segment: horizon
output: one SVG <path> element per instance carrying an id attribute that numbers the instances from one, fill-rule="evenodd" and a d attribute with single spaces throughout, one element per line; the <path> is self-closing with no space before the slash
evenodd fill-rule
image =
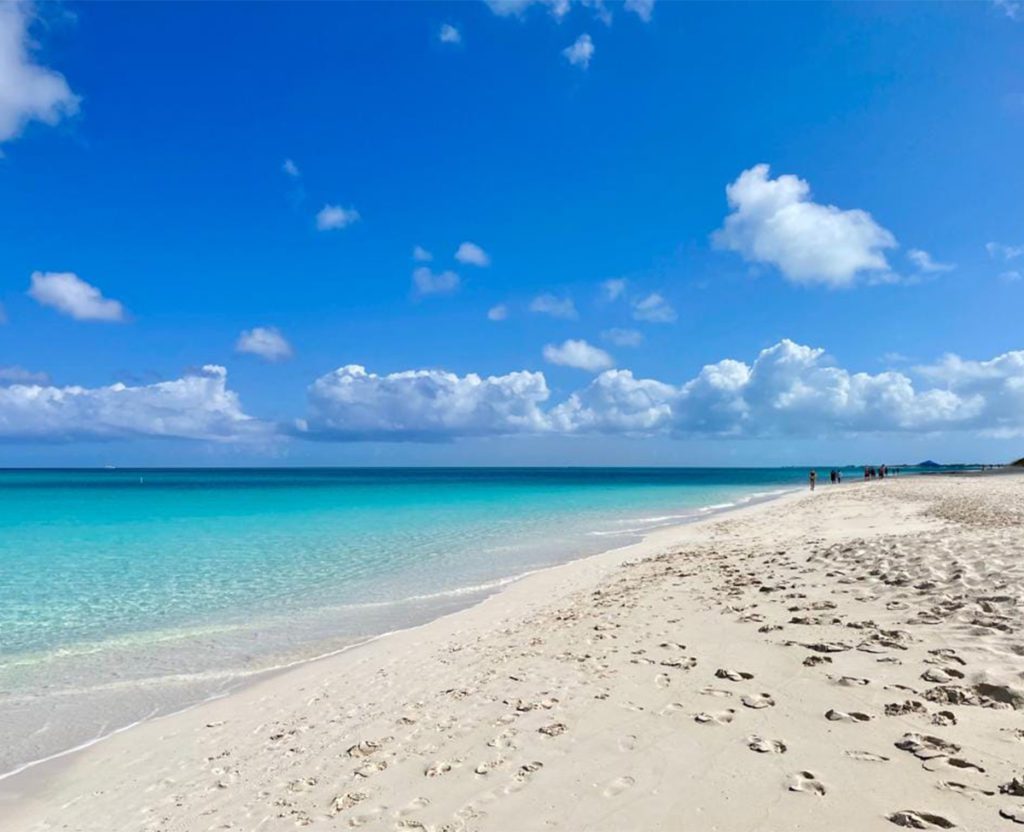
<path id="1" fill-rule="evenodd" d="M 1007 465 L 1024 454 L 1024 337 L 1018 320 L 1024 299 L 1024 170 L 1012 164 L 1024 142 L 1024 17 L 1015 3 L 703 4 L 505 0 L 473 3 L 351 4 L 228 5 L 0 2 L 0 245 L 0 460 L 7 470 L 326 468 L 800 468 L 799 459 L 974 459 L 961 465 Z"/>

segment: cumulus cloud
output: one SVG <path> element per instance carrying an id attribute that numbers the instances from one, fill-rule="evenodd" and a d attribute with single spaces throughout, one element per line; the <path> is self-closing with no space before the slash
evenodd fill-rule
<path id="1" fill-rule="evenodd" d="M 553 364 L 585 370 L 591 372 L 598 372 L 614 366 L 614 362 L 611 356 L 603 350 L 590 344 L 584 340 L 577 340 L 569 339 L 559 345 L 549 344 L 543 348 L 543 355 L 546 361 Z"/>
<path id="2" fill-rule="evenodd" d="M 665 298 L 656 292 L 633 301 L 632 316 L 637 320 L 655 323 L 673 323 L 677 318 L 676 311 Z"/>
<path id="3" fill-rule="evenodd" d="M 366 371 L 362 366 L 349 365 L 318 378 L 308 390 L 309 417 L 296 423 L 296 434 L 312 439 L 367 440 L 374 439 L 432 441 L 445 440 L 457 436 L 484 436 L 547 431 L 547 422 L 540 408 L 550 395 L 542 373 L 516 372 L 501 376 L 458 375 L 438 370 L 407 371 L 381 376 Z"/>
<path id="4" fill-rule="evenodd" d="M 121 302 L 104 297 L 99 289 L 86 282 L 73 273 L 36 272 L 32 273 L 28 295 L 42 305 L 51 307 L 77 320 L 89 320 L 113 322 L 122 322 L 125 318 L 125 312 Z"/>
<path id="5" fill-rule="evenodd" d="M 732 212 L 711 239 L 717 247 L 737 252 L 747 261 L 773 265 L 789 280 L 797 284 L 847 287 L 863 276 L 877 277 L 890 273 L 885 251 L 897 246 L 895 236 L 876 223 L 868 212 L 858 209 L 846 210 L 813 202 L 808 182 L 792 175 L 781 175 L 774 179 L 769 178 L 769 165 L 759 164 L 745 171 L 725 189 Z"/>
<path id="6" fill-rule="evenodd" d="M 5 384 L 24 384 L 41 385 L 49 383 L 49 375 L 43 372 L 33 372 L 16 365 L 9 365 L 7 366 L 0 366 L 0 385 Z"/>
<path id="7" fill-rule="evenodd" d="M 80 98 L 72 92 L 63 75 L 36 62 L 33 43 L 29 31 L 33 13 L 31 4 L 26 2 L 2 2 L 0 6 L 0 143 L 16 138 L 30 121 L 36 121 L 55 126 L 62 118 L 75 114 L 78 110 Z"/>
<path id="8" fill-rule="evenodd" d="M 601 283 L 601 298 L 607 302 L 613 302 L 623 296 L 627 287 L 627 280 L 620 278 L 607 279 Z"/>
<path id="9" fill-rule="evenodd" d="M 481 247 L 474 243 L 470 242 L 462 242 L 455 253 L 455 259 L 460 263 L 472 265 L 480 267 L 485 267 L 490 265 L 490 257 Z"/>
<path id="10" fill-rule="evenodd" d="M 446 23 L 442 24 L 438 32 L 438 38 L 440 42 L 448 44 L 456 44 L 460 43 L 462 39 L 461 34 L 458 28 L 451 24 Z"/>
<path id="11" fill-rule="evenodd" d="M 354 223 L 360 219 L 360 213 L 352 207 L 346 208 L 336 205 L 327 204 L 316 214 L 316 228 L 321 231 L 342 229 Z"/>
<path id="12" fill-rule="evenodd" d="M 294 178 L 298 178 L 302 175 L 296 163 L 292 159 L 288 158 L 284 162 L 282 166 L 282 171 L 289 176 Z"/>
<path id="13" fill-rule="evenodd" d="M 293 354 L 292 346 L 278 329 L 274 327 L 256 327 L 250 330 L 243 331 L 237 340 L 235 348 L 238 352 L 256 355 L 268 361 L 274 362 L 290 358 Z"/>
<path id="14" fill-rule="evenodd" d="M 509 314 L 509 310 L 506 304 L 497 304 L 489 309 L 487 315 L 488 319 L 492 321 L 503 321 L 507 319 Z"/>
<path id="15" fill-rule="evenodd" d="M 413 250 L 413 259 L 419 262 L 429 262 L 433 260 L 433 256 L 431 252 L 420 246 L 416 245 Z"/>
<path id="16" fill-rule="evenodd" d="M 486 0 L 487 4 L 491 11 L 500 16 L 520 16 L 530 7 L 536 5 L 547 7 L 551 14 L 557 19 L 561 19 L 569 12 L 571 5 L 571 0 Z"/>
<path id="17" fill-rule="evenodd" d="M 1010 19 L 1014 21 L 1024 21 L 1024 3 L 1019 0 L 992 0 L 993 6 L 1004 14 Z"/>
<path id="18" fill-rule="evenodd" d="M 625 0 L 625 9 L 637 15 L 642 21 L 647 22 L 651 20 L 655 3 L 655 0 Z"/>
<path id="19" fill-rule="evenodd" d="M 439 371 L 417 371 L 378 377 L 359 367 L 345 367 L 318 380 L 310 390 L 310 417 L 298 433 L 318 438 L 430 439 L 516 433 L 617 433 L 652 435 L 751 438 L 795 437 L 800 438 L 899 432 L 971 431 L 992 436 L 1024 436 L 1024 351 L 1010 352 L 987 361 L 969 361 L 952 355 L 908 373 L 889 371 L 878 373 L 854 372 L 835 365 L 824 350 L 784 340 L 761 351 L 751 363 L 729 358 L 705 366 L 692 378 L 680 384 L 636 377 L 626 369 L 607 369 L 562 402 L 548 405 L 548 389 L 543 374 L 522 372 L 486 379 L 473 375 L 462 377 Z M 558 348 L 560 356 L 588 351 L 569 342 Z"/>
<path id="20" fill-rule="evenodd" d="M 986 245 L 986 250 L 993 259 L 1008 261 L 1024 255 L 1024 245 L 1006 245 L 996 242 L 988 242 Z"/>
<path id="21" fill-rule="evenodd" d="M 548 315 L 553 317 L 573 320 L 579 317 L 574 303 L 571 298 L 559 298 L 554 295 L 546 293 L 534 298 L 531 302 L 529 308 L 531 312 Z"/>
<path id="22" fill-rule="evenodd" d="M 564 49 L 562 54 L 571 65 L 587 69 L 594 53 L 595 49 L 593 42 L 589 34 L 583 34 L 578 37 L 574 43 Z"/>
<path id="23" fill-rule="evenodd" d="M 952 270 L 956 267 L 951 264 L 946 264 L 935 261 L 927 251 L 916 249 L 910 249 L 907 253 L 907 257 L 915 266 L 919 272 L 924 274 L 947 272 Z"/>
<path id="24" fill-rule="evenodd" d="M 620 328 L 612 328 L 601 332 L 602 338 L 617 346 L 624 347 L 638 347 L 643 343 L 644 337 L 642 333 L 637 330 Z"/>
<path id="25" fill-rule="evenodd" d="M 449 294 L 455 292 L 460 287 L 460 280 L 459 275 L 452 271 L 448 270 L 437 273 L 433 272 L 428 266 L 417 267 L 413 272 L 413 281 L 415 293 L 422 296 L 436 294 Z"/>
<path id="26" fill-rule="evenodd" d="M 169 438 L 206 440 L 223 442 L 270 438 L 271 430 L 268 425 L 245 414 L 235 393 L 227 389 L 227 374 L 223 367 L 208 364 L 198 372 L 175 380 L 140 386 L 130 386 L 120 383 L 98 388 L 48 386 L 38 382 L 25 381 L 0 387 L 0 439 L 55 442 L 96 439 Z"/>

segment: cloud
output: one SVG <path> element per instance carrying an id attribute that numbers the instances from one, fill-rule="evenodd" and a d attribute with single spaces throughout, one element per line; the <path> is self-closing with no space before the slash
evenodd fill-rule
<path id="1" fill-rule="evenodd" d="M 575 320 L 579 317 L 572 298 L 559 298 L 551 294 L 546 293 L 538 296 L 531 301 L 529 308 L 531 312 L 548 315 L 558 318 Z"/>
<path id="2" fill-rule="evenodd" d="M 273 327 L 255 327 L 240 334 L 235 346 L 237 352 L 256 355 L 268 361 L 274 362 L 290 358 L 293 354 L 293 350 L 290 344 L 278 329 Z"/>
<path id="3" fill-rule="evenodd" d="M 2 2 L 0 6 L 0 143 L 16 138 L 30 121 L 37 121 L 54 126 L 63 118 L 77 113 L 80 100 L 71 90 L 62 74 L 34 62 L 34 44 L 28 31 L 33 17 L 33 6 L 26 2 Z"/>
<path id="4" fill-rule="evenodd" d="M 587 34 L 581 34 L 573 44 L 563 50 L 562 54 L 571 65 L 587 69 L 595 50 L 591 37 Z"/>
<path id="5" fill-rule="evenodd" d="M 316 216 L 316 228 L 321 231 L 342 229 L 361 219 L 358 211 L 351 207 L 347 209 L 337 205 L 325 204 Z"/>
<path id="6" fill-rule="evenodd" d="M 990 242 L 986 244 L 986 250 L 993 259 L 1008 261 L 1024 255 L 1024 245 L 1018 246 L 1014 246 L 1006 245 L 995 242 Z"/>
<path id="7" fill-rule="evenodd" d="M 671 304 L 663 298 L 660 294 L 655 292 L 634 301 L 632 312 L 634 319 L 654 323 L 671 323 L 677 319 L 677 314 Z"/>
<path id="8" fill-rule="evenodd" d="M 456 291 L 460 285 L 459 275 L 452 271 L 448 270 L 435 274 L 429 267 L 417 267 L 413 272 L 413 281 L 415 292 L 419 295 L 448 294 Z"/>
<path id="9" fill-rule="evenodd" d="M 461 43 L 462 37 L 458 28 L 451 24 L 447 23 L 440 26 L 438 34 L 438 38 L 440 42 L 448 44 L 456 44 Z"/>
<path id="10" fill-rule="evenodd" d="M 604 280 L 601 284 L 602 299 L 608 302 L 613 302 L 624 295 L 627 287 L 627 280 L 619 278 Z"/>
<path id="11" fill-rule="evenodd" d="M 686 437 L 732 438 L 827 437 L 883 433 L 969 431 L 988 436 L 1024 436 L 1024 351 L 1006 353 L 988 361 L 971 361 L 948 355 L 936 364 L 917 367 L 911 374 L 891 371 L 873 374 L 837 367 L 824 350 L 784 340 L 761 351 L 751 364 L 730 357 L 705 366 L 694 377 L 680 384 L 636 377 L 628 370 L 608 369 L 560 403 L 548 405 L 549 392 L 543 374 L 523 372 L 485 379 L 472 374 L 462 377 L 436 370 L 395 373 L 381 378 L 351 365 L 319 379 L 310 390 L 310 418 L 299 424 L 298 433 L 312 438 L 434 440 L 457 437 L 519 433 L 548 434 L 616 433 Z M 553 349 L 562 354 L 587 353 L 585 342 L 569 342 Z"/>
<path id="12" fill-rule="evenodd" d="M 859 209 L 845 210 L 811 201 L 809 183 L 793 175 L 783 175 L 770 180 L 768 164 L 759 164 L 745 171 L 725 189 L 732 212 L 726 217 L 723 227 L 711 236 L 715 246 L 739 253 L 747 262 L 772 264 L 791 282 L 807 285 L 822 284 L 834 288 L 850 286 L 863 276 L 876 277 L 890 272 L 884 250 L 897 247 L 895 236 L 875 222 L 869 213 Z"/>
<path id="13" fill-rule="evenodd" d="M 1008 270 L 999 274 L 999 280 L 1005 283 L 1013 283 L 1021 281 L 1024 276 L 1019 270 Z"/>
<path id="14" fill-rule="evenodd" d="M 413 259 L 419 262 L 429 262 L 433 260 L 433 256 L 431 252 L 416 244 L 414 247 L 412 255 Z"/>
<path id="15" fill-rule="evenodd" d="M 53 307 L 60 312 L 77 320 L 91 320 L 113 322 L 121 322 L 125 320 L 125 312 L 121 303 L 115 300 L 104 298 L 99 289 L 82 280 L 73 273 L 55 273 L 32 272 L 28 295 L 42 305 Z"/>
<path id="16" fill-rule="evenodd" d="M 462 242 L 458 248 L 454 256 L 457 261 L 464 264 L 474 265 L 480 267 L 486 267 L 490 265 L 490 257 L 481 247 L 471 242 Z"/>
<path id="17" fill-rule="evenodd" d="M 569 12 L 571 5 L 571 0 L 486 0 L 488 6 L 494 14 L 505 17 L 512 16 L 520 16 L 530 7 L 534 5 L 546 6 L 555 19 L 561 19 Z"/>
<path id="18" fill-rule="evenodd" d="M 655 0 L 625 0 L 625 10 L 634 13 L 644 22 L 649 22 L 652 17 Z"/>
<path id="19" fill-rule="evenodd" d="M 226 369 L 209 364 L 197 372 L 175 380 L 140 386 L 129 386 L 120 383 L 97 388 L 47 386 L 39 383 L 19 383 L 0 387 L 0 440 L 59 442 L 81 440 L 108 440 L 142 438 L 174 438 L 225 442 L 269 439 L 272 435 L 272 427 L 245 414 L 235 393 L 227 389 Z"/>
<path id="20" fill-rule="evenodd" d="M 347 365 L 317 379 L 308 390 L 309 416 L 296 424 L 296 433 L 307 438 L 345 440 L 438 441 L 460 436 L 487 436 L 546 431 L 547 424 L 540 407 L 550 395 L 542 373 L 516 372 L 501 376 L 458 375 L 440 370 L 423 370 L 400 372 L 382 376 L 367 372 L 361 365 Z"/>
<path id="21" fill-rule="evenodd" d="M 49 383 L 49 375 L 43 372 L 33 372 L 16 365 L 9 365 L 7 366 L 0 366 L 0 385 L 13 384 L 21 384 L 44 385 Z"/>
<path id="22" fill-rule="evenodd" d="M 546 361 L 553 364 L 585 370 L 591 372 L 597 372 L 608 369 L 614 365 L 614 361 L 608 353 L 601 349 L 590 344 L 584 340 L 570 340 L 565 341 L 560 345 L 548 344 L 543 349 L 543 355 Z"/>
<path id="23" fill-rule="evenodd" d="M 1014 21 L 1024 21 L 1024 3 L 1019 0 L 992 0 L 992 3 L 995 8 L 1005 14 L 1005 16 Z"/>
<path id="24" fill-rule="evenodd" d="M 509 312 L 508 308 L 506 304 L 499 304 L 490 308 L 487 313 L 488 320 L 497 322 L 506 320 L 508 318 Z"/>
<path id="25" fill-rule="evenodd" d="M 951 264 L 945 264 L 934 261 L 929 253 L 923 250 L 917 249 L 910 249 L 907 253 L 907 257 L 915 265 L 919 272 L 924 273 L 936 273 L 947 272 L 952 270 L 956 267 Z"/>
<path id="26" fill-rule="evenodd" d="M 601 332 L 602 338 L 617 346 L 624 347 L 638 347 L 643 343 L 644 337 L 642 333 L 632 329 L 612 328 Z"/>
<path id="27" fill-rule="evenodd" d="M 301 176 L 301 172 L 296 164 L 292 159 L 288 158 L 284 162 L 282 166 L 282 171 L 289 176 L 294 178 L 298 178 Z"/>

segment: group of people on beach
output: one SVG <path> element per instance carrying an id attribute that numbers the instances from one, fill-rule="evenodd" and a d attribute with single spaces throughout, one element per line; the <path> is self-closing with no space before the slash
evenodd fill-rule
<path id="1" fill-rule="evenodd" d="M 877 467 L 871 466 L 864 466 L 864 479 L 884 478 L 891 475 L 898 475 L 900 469 L 896 468 L 891 471 L 885 464 Z M 838 469 L 832 469 L 829 475 L 831 484 L 840 484 L 842 481 L 842 471 Z M 815 490 L 817 479 L 817 471 L 812 469 L 809 473 L 809 484 L 811 492 Z"/>

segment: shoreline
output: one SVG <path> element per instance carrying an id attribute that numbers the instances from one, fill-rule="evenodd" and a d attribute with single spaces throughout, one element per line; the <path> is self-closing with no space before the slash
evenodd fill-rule
<path id="1" fill-rule="evenodd" d="M 466 608 L 326 659 L 304 664 L 225 697 L 152 721 L 2 782 L 0 806 L 18 832 L 58 828 L 80 832 L 230 828 L 271 830 L 352 827 L 442 830 L 711 828 L 731 832 L 761 829 L 767 812 L 775 829 L 879 829 L 935 818 L 966 828 L 1007 829 L 1024 813 L 1024 795 L 999 790 L 1019 774 L 1024 671 L 1017 634 L 1024 608 L 1024 541 L 1020 540 L 1024 478 L 901 478 L 863 488 L 802 490 L 686 524 L 654 530 L 643 541 L 541 570 Z"/>
<path id="2" fill-rule="evenodd" d="M 0 773 L 0 806 L 4 801 L 5 782 L 41 766 L 45 766 L 79 754 L 125 732 L 154 721 L 173 717 L 234 696 L 245 690 L 304 666 L 317 663 L 372 644 L 379 640 L 417 629 L 477 607 L 522 581 L 536 575 L 574 563 L 604 556 L 645 543 L 652 534 L 666 533 L 743 510 L 778 501 L 789 495 L 801 494 L 805 489 L 793 487 L 753 493 L 726 503 L 695 507 L 690 515 L 673 518 L 673 522 L 651 527 L 644 531 L 628 530 L 612 532 L 608 535 L 639 535 L 639 539 L 630 543 L 576 557 L 491 581 L 487 587 L 459 587 L 430 595 L 376 602 L 369 606 L 389 606 L 429 599 L 483 593 L 479 597 L 453 610 L 444 611 L 419 623 L 375 633 L 349 644 L 318 654 L 291 659 L 280 664 L 241 674 L 224 690 L 213 693 L 204 698 L 164 712 L 155 712 L 54 753 L 16 765 L 13 769 Z"/>

